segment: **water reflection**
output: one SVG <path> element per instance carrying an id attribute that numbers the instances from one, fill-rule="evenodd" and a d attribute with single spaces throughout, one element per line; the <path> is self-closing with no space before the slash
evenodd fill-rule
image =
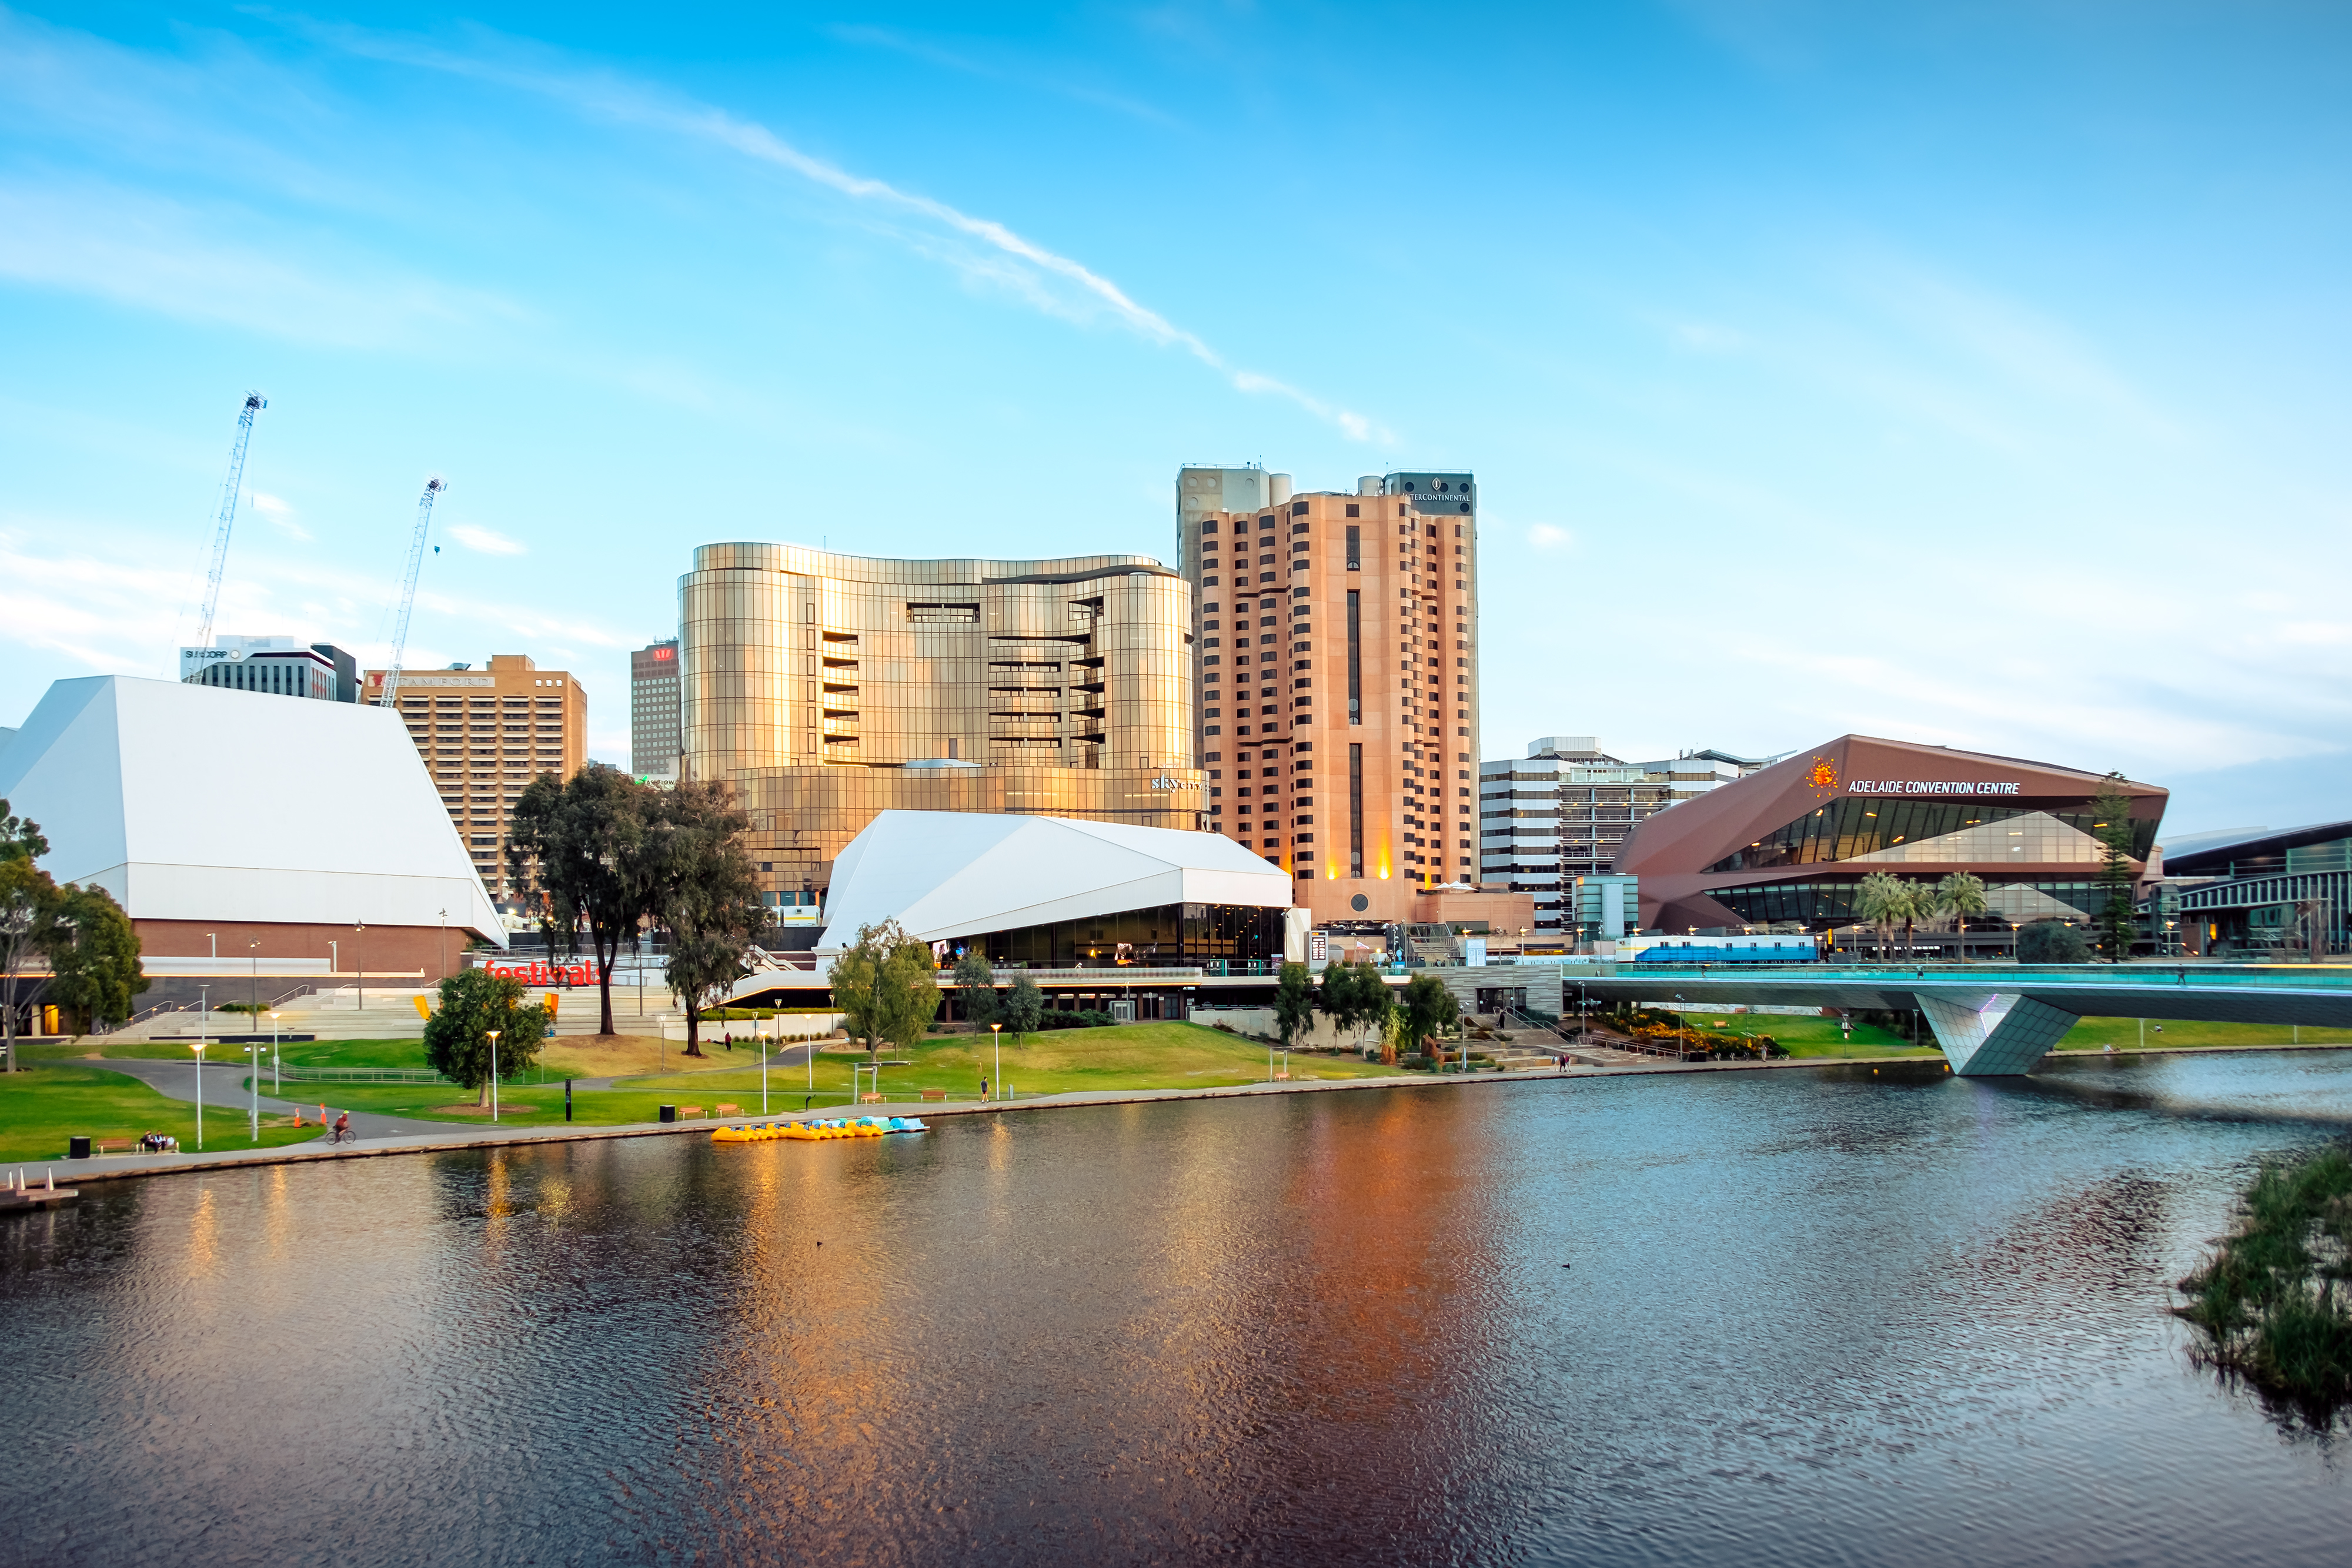
<path id="1" fill-rule="evenodd" d="M 18 1358 L 5 1412 L 31 1460 L 0 1472 L 15 1558 L 45 1562 L 323 1561 L 1139 1561 L 1226 1555 L 1276 1561 L 1868 1562 L 2330 1560 L 2342 1483 L 2323 1445 L 2282 1443 L 2260 1409 L 2196 1373 L 2163 1306 L 2251 1164 L 2352 1120 L 2352 1053 L 2098 1064 L 2017 1086 L 1850 1072 L 1744 1074 L 1013 1113 L 909 1140 L 723 1147 L 675 1137 L 226 1173 L 96 1190 L 79 1210 L 0 1224 L 0 1288 Z"/>

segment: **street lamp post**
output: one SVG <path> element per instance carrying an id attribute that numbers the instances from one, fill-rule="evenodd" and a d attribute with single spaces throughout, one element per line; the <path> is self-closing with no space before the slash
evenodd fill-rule
<path id="1" fill-rule="evenodd" d="M 355 922 L 355 959 L 358 985 L 357 990 L 358 1010 L 364 1011 L 364 973 L 363 943 L 364 922 Z"/>
<path id="2" fill-rule="evenodd" d="M 497 1056 L 497 1043 L 500 1031 L 493 1030 L 486 1031 L 491 1051 L 491 1065 L 490 1093 L 494 1124 L 498 1122 L 499 1113 Z"/>
<path id="3" fill-rule="evenodd" d="M 278 1094 L 282 1089 L 282 1059 L 279 1038 L 279 1012 L 274 1009 L 270 1013 L 273 1027 L 272 1051 L 273 1071 L 273 1095 Z"/>
<path id="4" fill-rule="evenodd" d="M 257 1024 L 259 1012 L 257 1002 L 257 950 L 259 943 L 257 937 L 249 942 L 249 961 L 251 967 L 249 981 L 249 1016 L 253 1017 Z"/>
<path id="5" fill-rule="evenodd" d="M 994 1091 L 1002 1089 L 1001 1023 L 992 1022 L 991 1027 L 994 1044 L 995 1055 L 994 1078 L 991 1081 Z"/>
<path id="6" fill-rule="evenodd" d="M 256 1040 L 246 1050 L 251 1060 L 251 1076 L 249 1081 L 251 1092 L 249 1130 L 251 1141 L 257 1144 L 258 1134 L 258 1077 L 260 1045 Z"/>
<path id="7" fill-rule="evenodd" d="M 195 1134 L 197 1153 L 203 1150 L 202 1093 L 202 1075 L 203 1055 L 206 1043 L 200 1033 L 200 1040 L 190 1048 L 194 1053 L 196 1077 L 194 1103 L 195 1106 Z"/>
<path id="8" fill-rule="evenodd" d="M 761 1078 L 762 1099 L 762 1117 L 769 1113 L 767 1062 L 770 1040 L 767 1035 L 761 1035 Z M 780 1017 L 770 1019 L 772 1031 L 780 1034 Z"/>

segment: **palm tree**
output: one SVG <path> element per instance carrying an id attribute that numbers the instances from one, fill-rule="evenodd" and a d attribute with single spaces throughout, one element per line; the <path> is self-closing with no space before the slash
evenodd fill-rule
<path id="1" fill-rule="evenodd" d="M 1912 885 L 1884 871 L 1867 873 L 1856 887 L 1855 912 L 1859 919 L 1876 927 L 1879 934 L 1879 959 L 1885 961 L 1894 925 L 1910 919 Z"/>
<path id="2" fill-rule="evenodd" d="M 1943 877 L 1933 892 L 1933 906 L 1937 914 L 1952 916 L 1961 959 L 1966 962 L 1964 918 L 1988 913 L 1984 883 L 1979 876 L 1969 872 L 1954 872 Z"/>

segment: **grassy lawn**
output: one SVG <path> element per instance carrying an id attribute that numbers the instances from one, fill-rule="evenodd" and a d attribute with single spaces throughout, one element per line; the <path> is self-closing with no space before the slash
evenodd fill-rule
<path id="1" fill-rule="evenodd" d="M 1156 1023 L 1030 1035 L 1026 1046 L 1007 1040 L 1003 1048 L 1004 1075 L 1023 1097 L 1070 1091 L 1227 1086 L 1264 1081 L 1267 1061 L 1264 1046 L 1186 1023 Z M 710 1115 L 723 1101 L 757 1114 L 760 1071 L 722 1050 L 709 1068 L 629 1079 L 610 1091 L 575 1091 L 574 1122 L 601 1126 L 656 1120 L 661 1104 L 699 1105 Z M 908 1096 L 924 1088 L 943 1089 L 960 1100 L 976 1096 L 982 1070 L 994 1073 L 992 1046 L 984 1037 L 931 1037 L 904 1054 L 910 1065 L 882 1069 L 884 1092 Z M 487 1117 L 457 1107 L 467 1096 L 446 1085 L 317 1084 L 299 1088 L 311 1103 L 430 1123 L 478 1123 Z M 501 1087 L 501 1122 L 524 1125 L 559 1124 L 562 1120 L 562 1066 L 550 1065 L 543 1084 L 538 1072 Z M 852 1065 L 866 1061 L 863 1051 L 842 1050 L 821 1053 L 814 1070 L 819 1105 L 845 1103 L 850 1092 Z M 1394 1071 L 1354 1057 L 1292 1056 L 1293 1081 L 1381 1076 Z M 800 1110 L 811 1082 L 806 1064 L 770 1068 L 771 1112 Z"/>
<path id="2" fill-rule="evenodd" d="M 2098 1051 L 2110 1044 L 2118 1049 L 2154 1049 L 2226 1046 L 2248 1047 L 2327 1044 L 2352 1046 L 2352 1030 L 2242 1024 L 2149 1019 L 2143 1042 L 2141 1019 L 2084 1017 L 2055 1048 L 2061 1051 Z"/>
<path id="3" fill-rule="evenodd" d="M 1690 1026 L 1741 1035 L 1769 1035 L 1794 1057 L 1826 1059 L 1912 1054 L 1926 1055 L 1941 1054 L 1932 1042 L 1916 1045 L 1904 1033 L 1858 1022 L 1853 1025 L 1850 1040 L 1842 1035 L 1839 1019 L 1790 1015 L 1727 1013 L 1718 1014 L 1686 1010 L 1681 1015 Z M 1923 1040 L 1932 1040 L 1923 1026 Z"/>
<path id="4" fill-rule="evenodd" d="M 0 1076 L 0 1162 L 14 1163 L 64 1158 L 70 1135 L 86 1134 L 95 1139 L 133 1138 L 150 1131 L 178 1136 L 184 1152 L 196 1147 L 195 1106 L 164 1097 L 133 1079 L 78 1061 L 50 1060 L 36 1063 L 28 1072 Z M 204 1113 L 206 1148 L 214 1151 L 257 1146 L 247 1132 L 248 1124 L 242 1106 L 208 1105 Z M 271 1146 L 317 1137 L 318 1127 L 272 1127 L 266 1117 L 258 1145 Z"/>

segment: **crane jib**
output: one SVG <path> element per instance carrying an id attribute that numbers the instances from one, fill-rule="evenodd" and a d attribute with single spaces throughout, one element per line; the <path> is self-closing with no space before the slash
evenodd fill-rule
<path id="1" fill-rule="evenodd" d="M 448 486 L 439 475 L 429 476 L 418 503 L 416 521 L 404 578 L 387 669 L 383 678 L 380 706 L 395 708 L 406 637 L 429 529 L 431 513 L 436 499 Z"/>

